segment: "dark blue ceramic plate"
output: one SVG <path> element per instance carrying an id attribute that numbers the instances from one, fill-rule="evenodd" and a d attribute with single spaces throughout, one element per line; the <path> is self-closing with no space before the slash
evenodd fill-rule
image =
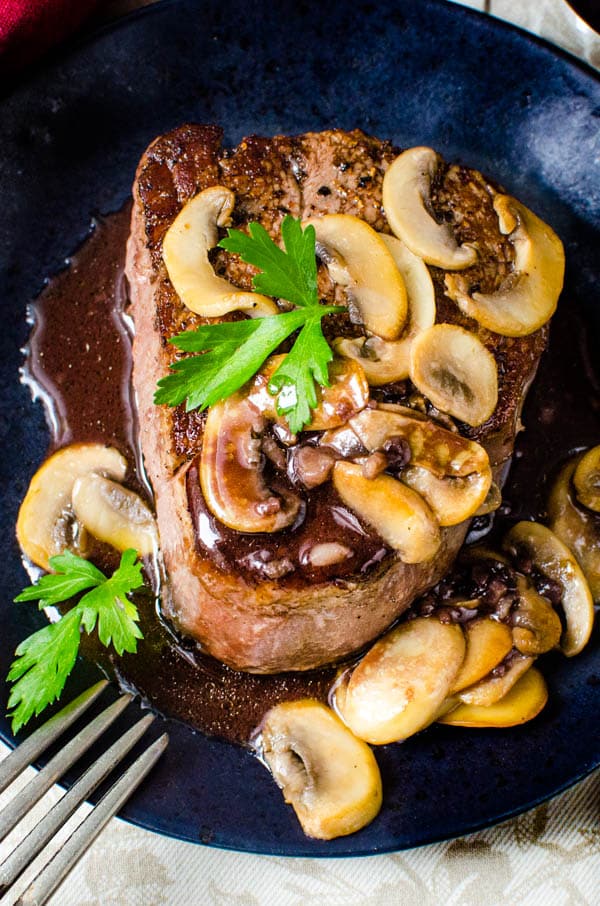
<path id="1" fill-rule="evenodd" d="M 20 347 L 27 339 L 26 305 L 87 232 L 91 213 L 115 211 L 126 198 L 140 153 L 155 135 L 187 120 L 222 123 L 230 143 L 251 132 L 267 134 L 355 126 L 403 145 L 426 144 L 489 173 L 551 223 L 567 244 L 567 292 L 587 308 L 588 330 L 599 331 L 598 280 L 592 252 L 598 247 L 600 83 L 594 74 L 560 52 L 513 29 L 448 3 L 404 0 L 330 4 L 324 9 L 300 0 L 245 3 L 223 0 L 211 3 L 165 2 L 106 30 L 30 77 L 0 104 L 0 264 L 2 407 L 3 591 L 1 603 L 0 675 L 5 675 L 14 647 L 44 619 L 30 609 L 9 604 L 25 580 L 13 534 L 14 518 L 30 477 L 45 453 L 47 435 L 42 410 L 19 383 Z M 599 651 L 593 642 L 581 657 L 546 662 L 551 702 L 539 718 L 525 728 L 497 732 L 435 727 L 403 744 L 377 750 L 385 788 L 385 807 L 373 824 L 354 836 L 323 843 L 306 839 L 267 772 L 250 754 L 167 721 L 172 743 L 150 779 L 123 811 L 125 817 L 145 827 L 191 841 L 256 852 L 307 856 L 375 853 L 418 845 L 471 831 L 530 807 L 589 773 L 598 762 Z M 68 691 L 81 688 L 93 670 L 82 663 Z M 10 742 L 7 722 L 0 731 Z"/>

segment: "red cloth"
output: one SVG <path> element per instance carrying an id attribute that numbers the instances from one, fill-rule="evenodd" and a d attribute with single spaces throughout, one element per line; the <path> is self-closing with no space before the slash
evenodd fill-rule
<path id="1" fill-rule="evenodd" d="M 51 47 L 63 40 L 77 29 L 98 4 L 99 0 L 0 0 L 0 74 L 14 72 L 31 62 Z"/>

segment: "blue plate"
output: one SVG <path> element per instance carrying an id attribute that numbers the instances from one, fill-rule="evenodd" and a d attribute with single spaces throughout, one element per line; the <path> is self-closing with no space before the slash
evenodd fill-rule
<path id="1" fill-rule="evenodd" d="M 13 530 L 18 507 L 33 472 L 44 456 L 48 437 L 40 404 L 32 407 L 28 392 L 19 384 L 20 348 L 27 339 L 26 305 L 87 233 L 91 214 L 115 211 L 127 197 L 138 158 L 152 137 L 185 121 L 220 122 L 230 143 L 251 132 L 267 134 L 356 126 L 402 145 L 431 144 L 449 159 L 460 160 L 489 173 L 550 222 L 565 241 L 568 264 L 566 295 L 585 305 L 588 328 L 600 339 L 598 274 L 594 269 L 594 247 L 598 249 L 600 85 L 596 75 L 560 51 L 496 21 L 444 2 L 400 0 L 330 4 L 325 12 L 299 0 L 196 3 L 164 2 L 110 27 L 34 73 L 0 103 L 0 264 L 2 404 L 0 473 L 2 485 L 4 540 L 0 675 L 5 675 L 16 644 L 43 622 L 34 609 L 9 603 L 25 581 Z M 386 799 L 380 816 L 359 834 L 325 843 L 307 840 L 266 770 L 249 753 L 166 720 L 172 744 L 151 777 L 122 811 L 125 818 L 161 833 L 240 850 L 289 855 L 355 855 L 400 849 L 470 832 L 530 807 L 584 777 L 598 762 L 599 650 L 593 642 L 579 658 L 546 660 L 551 704 L 528 726 L 499 732 L 434 727 L 403 744 L 377 749 Z M 92 668 L 82 662 L 66 693 L 73 693 L 91 678 Z M 11 742 L 8 723 L 1 722 L 0 734 Z"/>

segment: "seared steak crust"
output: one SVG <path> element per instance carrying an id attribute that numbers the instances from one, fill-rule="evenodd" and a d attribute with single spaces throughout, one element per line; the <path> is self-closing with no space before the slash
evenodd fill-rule
<path id="1" fill-rule="evenodd" d="M 160 254 L 163 236 L 185 202 L 206 187 L 222 184 L 236 192 L 235 226 L 258 220 L 275 237 L 286 214 L 302 218 L 327 213 L 354 213 L 378 230 L 389 231 L 381 203 L 382 176 L 399 149 L 357 131 L 312 133 L 297 137 L 247 138 L 234 150 L 221 150 L 222 131 L 213 126 L 184 126 L 156 140 L 144 154 L 137 171 L 127 265 L 136 331 L 134 346 L 134 381 L 140 413 L 142 449 L 155 494 L 162 552 L 170 581 L 171 597 L 164 605 L 167 613 L 185 633 L 193 636 L 212 654 L 235 668 L 260 672 L 310 668 L 339 659 L 374 639 L 422 592 L 433 585 L 447 571 L 466 534 L 466 524 L 444 530 L 440 553 L 429 563 L 406 565 L 393 551 L 374 559 L 368 571 L 334 576 L 331 570 L 258 579 L 236 557 L 235 532 L 229 532 L 229 556 L 197 536 L 198 491 L 195 462 L 202 446 L 203 414 L 153 405 L 155 384 L 177 355 L 167 338 L 202 321 L 182 306 L 170 283 Z M 499 405 L 487 424 L 467 432 L 485 444 L 498 471 L 511 452 L 524 392 L 532 378 L 547 337 L 545 329 L 525 338 L 511 339 L 487 332 L 465 317 L 444 294 L 444 272 L 432 267 L 439 320 L 462 324 L 477 333 L 497 359 L 499 380 Z M 445 167 L 432 198 L 435 215 L 453 222 L 459 241 L 477 240 L 480 254 L 476 265 L 463 273 L 486 292 L 495 288 L 512 265 L 512 247 L 499 232 L 492 202 L 496 189 L 475 172 L 461 167 Z M 220 249 L 212 259 L 216 271 L 242 288 L 249 290 L 254 269 Z M 343 293 L 320 268 L 319 287 L 323 299 L 342 301 Z M 327 327 L 335 335 L 359 332 L 345 315 Z M 257 543 L 285 548 L 287 531 Z M 317 507 L 314 525 L 315 535 L 322 531 Z M 400 400 L 410 389 L 400 385 L 395 396 Z M 190 493 L 187 472 L 194 485 Z"/>

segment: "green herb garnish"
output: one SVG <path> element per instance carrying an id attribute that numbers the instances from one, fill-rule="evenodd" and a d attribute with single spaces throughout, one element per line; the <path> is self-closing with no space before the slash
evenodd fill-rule
<path id="1" fill-rule="evenodd" d="M 8 702 L 14 734 L 34 715 L 38 715 L 50 704 L 59 698 L 77 657 L 82 626 L 88 634 L 97 626 L 99 640 L 107 647 L 112 644 L 119 655 L 126 651 L 136 653 L 137 639 L 144 638 L 137 622 L 139 618 L 137 608 L 126 596 L 144 584 L 136 550 L 131 549 L 124 551 L 117 569 L 109 579 L 91 563 L 67 551 L 48 560 L 54 573 L 43 576 L 37 584 L 28 587 L 15 598 L 16 602 L 38 600 L 40 609 L 61 603 L 85 591 L 79 602 L 57 621 L 32 634 L 17 647 L 7 680 L 13 683 Z"/>
<path id="2" fill-rule="evenodd" d="M 287 214 L 282 223 L 281 232 L 285 250 L 279 247 L 259 223 L 249 223 L 249 235 L 239 230 L 229 229 L 228 236 L 219 243 L 220 247 L 239 254 L 242 260 L 261 269 L 253 279 L 253 291 L 290 302 L 297 307 L 291 311 L 266 317 L 236 322 L 204 326 L 194 331 L 188 331 L 171 338 L 170 342 L 182 351 L 202 353 L 171 364 L 171 374 L 159 380 L 154 400 L 158 404 L 178 405 L 186 401 L 186 410 L 203 409 L 231 395 L 256 374 L 268 357 L 292 334 L 300 330 L 291 350 L 270 379 L 268 391 L 277 397 L 277 411 L 287 419 L 291 431 L 295 434 L 310 422 L 311 412 L 317 405 L 316 383 L 329 387 L 328 365 L 334 356 L 323 335 L 321 321 L 326 315 L 341 311 L 342 307 L 321 305 L 318 298 L 314 227 L 310 225 L 303 230 L 300 222 Z"/>

